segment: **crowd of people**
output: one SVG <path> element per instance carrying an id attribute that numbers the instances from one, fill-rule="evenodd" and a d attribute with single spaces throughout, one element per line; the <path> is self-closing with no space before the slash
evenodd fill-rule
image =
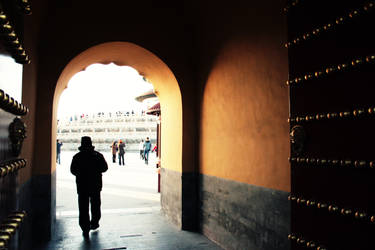
<path id="1" fill-rule="evenodd" d="M 116 159 L 118 158 L 119 165 L 125 165 L 125 151 L 126 145 L 124 141 L 120 139 L 121 140 L 115 141 L 114 140 L 111 146 L 112 158 L 113 163 L 116 163 Z M 155 145 L 152 149 L 152 145 L 148 136 L 145 141 L 142 139 L 139 145 L 139 147 L 140 159 L 143 160 L 148 165 L 150 151 L 153 152 L 157 152 L 157 145 Z M 56 162 L 61 165 L 61 161 L 60 157 L 61 153 L 61 148 L 63 144 L 60 140 L 57 140 L 56 155 Z"/>
<path id="2" fill-rule="evenodd" d="M 112 159 L 113 163 L 116 163 L 117 155 L 118 154 L 119 163 L 120 167 L 121 165 L 125 165 L 124 158 L 126 145 L 125 145 L 124 141 L 120 140 L 118 141 L 114 141 L 111 146 L 112 154 Z M 153 152 L 157 152 L 157 148 L 156 144 L 152 150 L 151 151 L 152 145 L 148 136 L 145 141 L 142 139 L 139 145 L 140 157 L 141 159 L 145 161 L 145 164 L 148 164 L 150 151 Z"/>

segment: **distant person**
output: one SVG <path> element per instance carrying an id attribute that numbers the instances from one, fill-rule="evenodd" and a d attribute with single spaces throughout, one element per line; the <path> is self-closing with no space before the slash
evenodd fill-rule
<path id="1" fill-rule="evenodd" d="M 122 166 L 120 165 L 125 165 L 124 159 L 125 151 L 125 144 L 121 139 L 119 142 L 119 147 L 118 145 L 119 151 L 119 165 Z"/>
<path id="2" fill-rule="evenodd" d="M 144 145 L 144 159 L 146 164 L 148 164 L 149 157 L 149 153 L 151 149 L 151 145 L 152 146 L 150 141 L 149 138 L 150 137 L 147 137 L 145 142 Z"/>
<path id="3" fill-rule="evenodd" d="M 85 136 L 81 138 L 81 145 L 79 148 L 80 152 L 74 155 L 72 161 L 70 170 L 72 174 L 76 176 L 76 183 L 78 196 L 79 214 L 79 224 L 83 232 L 83 237 L 88 238 L 90 229 L 95 231 L 99 226 L 99 221 L 101 217 L 101 208 L 100 210 L 101 202 L 100 194 L 102 187 L 102 173 L 108 170 L 108 166 L 102 154 L 94 150 L 94 146 L 92 146 L 91 137 Z M 89 202 L 91 205 L 91 219 L 90 221 L 89 208 Z"/>
<path id="4" fill-rule="evenodd" d="M 56 162 L 59 164 L 61 164 L 61 148 L 63 144 L 64 143 L 60 142 L 60 140 L 57 140 L 57 144 L 56 147 L 57 151 L 56 158 Z"/>
<path id="5" fill-rule="evenodd" d="M 144 140 L 142 139 L 139 145 L 140 158 L 143 160 L 144 160 Z"/>
<path id="6" fill-rule="evenodd" d="M 117 142 L 118 141 L 114 141 L 111 146 L 112 156 L 113 163 L 116 163 L 116 157 L 118 149 Z"/>

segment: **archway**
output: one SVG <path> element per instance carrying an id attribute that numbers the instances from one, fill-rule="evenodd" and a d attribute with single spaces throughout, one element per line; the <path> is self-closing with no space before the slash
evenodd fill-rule
<path id="1" fill-rule="evenodd" d="M 78 72 L 84 70 L 88 66 L 95 63 L 107 64 L 112 63 L 122 66 L 129 66 L 135 69 L 150 82 L 153 84 L 155 93 L 160 101 L 161 109 L 163 113 L 161 120 L 162 130 L 168 132 L 162 133 L 161 140 L 163 141 L 161 153 L 161 165 L 162 169 L 168 170 L 166 178 L 170 179 L 172 174 L 172 179 L 177 180 L 177 186 L 174 184 L 170 185 L 174 191 L 169 188 L 163 195 L 163 187 L 161 190 L 161 204 L 166 215 L 172 219 L 176 225 L 183 228 L 182 201 L 182 194 L 181 173 L 183 173 L 182 158 L 182 101 L 180 89 L 177 81 L 174 75 L 167 65 L 151 52 L 137 45 L 127 42 L 109 42 L 92 47 L 81 53 L 71 60 L 65 67 L 59 77 L 56 86 L 54 94 L 52 112 L 51 149 L 51 172 L 53 176 L 56 169 L 56 143 L 57 121 L 57 111 L 60 96 L 67 85 L 72 76 Z M 55 177 L 50 177 L 53 183 Z M 56 197 L 53 192 L 51 197 Z M 52 204 L 56 201 L 52 198 Z M 54 222 L 54 217 L 52 214 L 52 219 Z M 52 205 L 53 211 L 55 205 Z M 173 200 L 172 205 L 170 200 Z"/>
<path id="2" fill-rule="evenodd" d="M 88 49 L 80 54 L 70 61 L 61 74 L 56 85 L 53 102 L 52 133 L 51 143 L 52 153 L 52 159 L 56 159 L 56 143 L 55 145 L 57 126 L 57 109 L 60 95 L 67 86 L 68 82 L 72 76 L 78 72 L 83 70 L 88 66 L 94 63 L 98 63 L 107 64 L 111 62 L 121 66 L 126 65 L 134 68 L 154 85 L 154 90 L 160 101 L 161 109 L 163 111 L 162 122 L 162 129 L 169 133 L 163 133 L 161 139 L 163 142 L 162 158 L 161 167 L 176 171 L 182 172 L 182 103 L 180 90 L 175 76 L 165 63 L 149 51 L 134 44 L 126 42 L 109 42 Z M 56 168 L 56 163 L 52 160 L 52 173 Z"/>

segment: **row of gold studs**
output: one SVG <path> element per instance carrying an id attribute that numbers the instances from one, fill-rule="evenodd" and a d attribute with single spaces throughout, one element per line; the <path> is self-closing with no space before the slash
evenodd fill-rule
<path id="1" fill-rule="evenodd" d="M 367 221 L 373 224 L 375 223 L 375 215 L 369 215 L 365 212 L 360 210 L 355 211 L 354 209 L 348 208 L 341 208 L 333 204 L 329 204 L 325 202 L 319 202 L 312 199 L 306 199 L 303 197 L 298 197 L 294 195 L 289 195 L 288 198 L 289 201 L 294 202 L 300 205 L 305 205 L 303 206 L 314 208 L 327 210 L 329 212 L 339 214 L 346 216 L 352 216 L 356 219 Z"/>
<path id="2" fill-rule="evenodd" d="M 12 213 L 0 224 L 0 249 L 7 249 L 8 245 L 9 242 L 16 232 L 24 220 L 26 216 L 27 215 L 25 211 L 16 211 Z"/>
<path id="3" fill-rule="evenodd" d="M 298 244 L 302 246 L 304 246 L 311 249 L 322 250 L 326 250 L 326 248 L 322 245 L 321 245 L 316 242 L 309 240 L 308 240 L 304 237 L 300 236 L 296 236 L 298 235 L 293 233 L 288 235 L 288 239 L 291 241 L 295 241 Z"/>
<path id="4" fill-rule="evenodd" d="M 17 3 L 22 12 L 26 15 L 28 15 L 32 14 L 31 7 L 31 6 L 28 0 L 18 0 Z"/>
<path id="5" fill-rule="evenodd" d="M 0 164 L 0 177 L 4 177 L 9 174 L 17 171 L 22 168 L 26 167 L 26 165 L 27 161 L 24 159 L 18 159 L 14 160 L 11 160 Z"/>
<path id="6" fill-rule="evenodd" d="M 338 166 L 347 167 L 364 168 L 368 168 L 375 169 L 375 161 L 356 160 L 352 160 L 328 159 L 311 158 L 299 157 L 292 157 L 288 159 L 291 163 L 295 163 L 303 165 L 304 164 L 311 166 Z"/>
<path id="7" fill-rule="evenodd" d="M 29 111 L 29 109 L 27 107 L 15 100 L 7 94 L 2 90 L 0 88 L 0 108 L 4 109 L 6 111 L 11 113 L 15 115 L 26 115 Z"/>
<path id="8" fill-rule="evenodd" d="M 286 5 L 283 9 L 283 10 L 286 14 L 290 9 L 294 7 L 301 2 L 299 1 L 301 0 L 294 0 L 290 1 L 290 3 Z"/>
<path id="9" fill-rule="evenodd" d="M 324 32 L 335 29 L 338 26 L 345 23 L 349 22 L 355 18 L 368 13 L 374 9 L 375 7 L 375 1 L 372 1 L 355 10 L 351 11 L 346 15 L 335 19 L 335 22 L 329 23 L 326 24 L 321 27 L 315 29 L 310 32 L 308 32 L 284 44 L 285 47 L 288 48 L 299 44 L 303 42 L 304 41 L 317 37 Z"/>
<path id="10" fill-rule="evenodd" d="M 359 118 L 366 117 L 371 117 L 375 115 L 375 107 L 370 107 L 366 109 L 364 108 L 357 109 L 350 111 L 337 112 L 323 113 L 313 115 L 297 116 L 288 118 L 288 122 L 291 123 L 297 123 L 314 121 L 331 120 L 338 119 Z"/>
<path id="11" fill-rule="evenodd" d="M 297 84 L 303 82 L 305 82 L 309 80 L 316 79 L 329 75 L 333 73 L 351 69 L 355 67 L 357 67 L 363 64 L 367 64 L 375 62 L 375 55 L 371 55 L 364 57 L 355 59 L 349 62 L 336 65 L 331 67 L 327 67 L 326 69 L 319 70 L 315 72 L 308 73 L 303 76 L 297 77 L 293 79 L 286 81 L 287 86 L 288 85 Z"/>
<path id="12" fill-rule="evenodd" d="M 16 33 L 13 27 L 10 23 L 6 14 L 0 9 L 0 36 L 3 38 L 5 47 L 11 54 L 17 63 L 24 64 L 29 64 L 30 60 L 25 50 L 20 42 Z"/>

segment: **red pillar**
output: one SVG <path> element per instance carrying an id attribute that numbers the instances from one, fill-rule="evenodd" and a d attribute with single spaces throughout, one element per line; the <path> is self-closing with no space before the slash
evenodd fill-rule
<path id="1" fill-rule="evenodd" d="M 158 173 L 158 193 L 160 193 L 160 173 Z"/>

